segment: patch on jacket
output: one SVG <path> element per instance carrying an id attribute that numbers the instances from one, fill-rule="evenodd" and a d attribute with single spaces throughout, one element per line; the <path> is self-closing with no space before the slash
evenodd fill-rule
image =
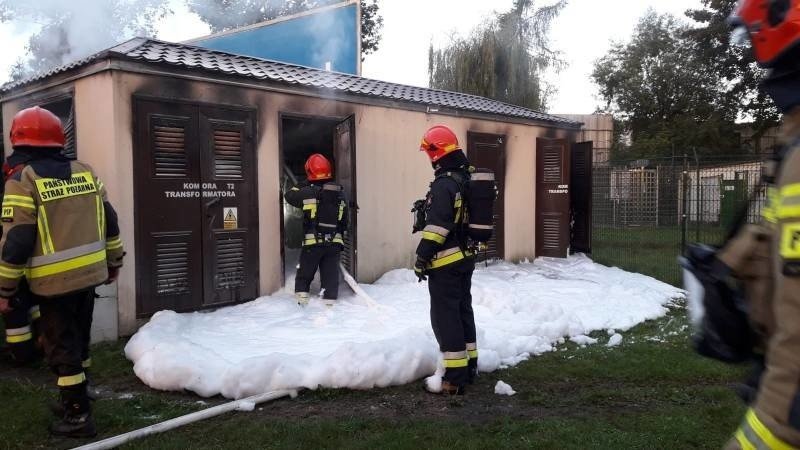
<path id="1" fill-rule="evenodd" d="M 14 208 L 12 207 L 2 207 L 2 221 L 5 222 L 13 222 L 14 212 Z"/>
<path id="2" fill-rule="evenodd" d="M 800 260 L 800 223 L 788 223 L 783 226 L 781 236 L 780 254 L 784 259 L 795 260 Z"/>

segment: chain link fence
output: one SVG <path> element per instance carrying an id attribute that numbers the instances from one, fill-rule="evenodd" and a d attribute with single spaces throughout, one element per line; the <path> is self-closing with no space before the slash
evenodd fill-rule
<path id="1" fill-rule="evenodd" d="M 688 243 L 699 242 L 715 245 L 723 243 L 731 229 L 743 218 L 752 222 L 758 218 L 766 197 L 761 182 L 762 167 L 768 156 L 718 156 L 696 158 L 691 156 L 607 163 L 593 168 L 593 233 L 592 254 L 597 262 L 645 274 L 675 285 L 681 284 L 681 271 L 676 261 Z"/>

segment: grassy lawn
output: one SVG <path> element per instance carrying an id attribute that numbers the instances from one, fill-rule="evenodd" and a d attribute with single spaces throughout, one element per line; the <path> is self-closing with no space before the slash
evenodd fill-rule
<path id="1" fill-rule="evenodd" d="M 403 386 L 365 391 L 330 390 L 304 391 L 295 399 L 285 399 L 259 406 L 254 412 L 233 413 L 133 443 L 129 448 L 411 448 L 673 448 L 720 448 L 736 427 L 745 409 L 730 388 L 744 376 L 744 368 L 727 366 L 694 356 L 688 345 L 688 329 L 682 308 L 674 310 L 665 318 L 642 325 L 623 334 L 624 341 L 618 348 L 605 348 L 606 332 L 595 334 L 601 343 L 582 348 L 570 343 L 511 368 L 484 375 L 464 397 L 442 398 L 423 393 L 419 382 Z M 95 346 L 96 382 L 103 395 L 96 403 L 96 420 L 104 438 L 225 401 L 219 398 L 203 400 L 188 393 L 160 393 L 143 386 L 132 373 L 131 365 L 121 354 L 122 342 Z M 52 379 L 44 369 L 14 369 L 4 363 L 0 364 L 0 418 L 0 443 L 9 448 L 67 448 L 84 442 L 49 439 L 44 431 L 49 418 L 43 406 L 54 394 Z M 492 391 L 497 380 L 508 382 L 518 393 L 514 397 L 497 396 Z"/>
<path id="2" fill-rule="evenodd" d="M 593 233 L 592 258 L 599 263 L 647 275 L 676 286 L 681 286 L 681 270 L 676 259 L 681 253 L 682 232 L 680 227 L 633 227 L 619 228 L 595 227 Z M 724 240 L 726 230 L 720 227 L 708 226 L 697 226 L 690 223 L 686 236 L 686 243 L 699 242 L 718 245 Z"/>

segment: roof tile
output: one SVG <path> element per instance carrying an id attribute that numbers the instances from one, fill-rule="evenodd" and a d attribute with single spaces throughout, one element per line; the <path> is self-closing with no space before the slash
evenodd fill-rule
<path id="1" fill-rule="evenodd" d="M 114 57 L 195 69 L 201 68 L 213 72 L 218 72 L 274 82 L 328 89 L 345 93 L 425 104 L 431 106 L 493 114 L 517 118 L 561 124 L 570 127 L 577 127 L 580 122 L 485 98 L 467 94 L 409 86 L 374 80 L 356 76 L 217 51 L 186 45 L 141 38 L 136 38 L 105 51 L 39 75 L 25 81 L 13 83 L 0 87 L 0 93 L 7 92 L 33 82 L 86 65 L 103 58 Z"/>

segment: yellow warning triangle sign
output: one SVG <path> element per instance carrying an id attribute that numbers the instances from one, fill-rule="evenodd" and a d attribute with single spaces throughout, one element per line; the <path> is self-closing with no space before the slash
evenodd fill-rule
<path id="1" fill-rule="evenodd" d="M 237 221 L 237 218 L 234 212 L 234 210 L 230 209 L 224 219 L 224 221 Z"/>

